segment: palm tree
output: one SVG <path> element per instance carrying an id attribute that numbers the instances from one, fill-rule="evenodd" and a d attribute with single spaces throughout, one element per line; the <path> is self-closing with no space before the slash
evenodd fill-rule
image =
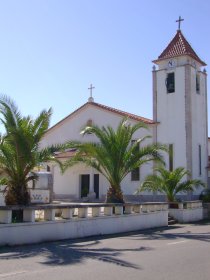
<path id="1" fill-rule="evenodd" d="M 195 187 L 196 188 L 200 186 L 205 186 L 205 185 L 201 180 L 195 179 L 183 180 L 184 177 L 190 175 L 189 171 L 185 170 L 185 168 L 181 167 L 179 167 L 171 171 L 166 170 L 164 167 L 160 166 L 154 169 L 158 173 L 156 174 L 148 175 L 145 180 L 137 191 L 137 193 L 144 191 L 160 192 L 165 194 L 167 197 L 168 202 L 175 202 L 176 200 L 176 195 L 180 193 L 186 193 L 190 191 L 193 191 Z"/>
<path id="2" fill-rule="evenodd" d="M 48 148 L 42 149 L 39 148 L 39 143 L 49 126 L 50 117 L 52 113 L 51 109 L 42 111 L 37 118 L 33 119 L 30 116 L 22 117 L 15 103 L 8 97 L 4 96 L 0 96 L 0 120 L 3 125 L 5 131 L 0 136 L 0 177 L 1 175 L 0 184 L 6 185 L 6 196 L 5 198 L 6 204 L 22 204 L 24 205 L 29 203 L 29 197 L 27 187 L 28 182 L 36 179 L 36 175 L 32 171 L 39 164 L 46 161 L 57 160 L 53 157 L 53 153 L 62 147 L 61 145 L 53 146 Z"/>
<path id="3" fill-rule="evenodd" d="M 81 132 L 83 135 L 88 134 L 93 134 L 98 138 L 99 142 L 97 143 L 81 143 L 75 146 L 77 149 L 76 155 L 65 163 L 65 170 L 69 167 L 80 162 L 92 167 L 105 176 L 110 185 L 107 194 L 106 202 L 117 202 L 121 203 L 124 202 L 123 195 L 121 188 L 121 182 L 126 175 L 136 168 L 150 161 L 163 161 L 159 150 L 165 150 L 165 146 L 158 144 L 152 144 L 143 146 L 142 143 L 150 136 L 146 136 L 141 139 L 137 139 L 131 146 L 131 141 L 133 136 L 136 131 L 142 128 L 147 128 L 144 123 L 140 122 L 132 126 L 128 123 L 127 119 L 123 119 L 119 124 L 116 131 L 110 126 L 104 127 L 101 128 L 95 125 L 87 127 Z"/>

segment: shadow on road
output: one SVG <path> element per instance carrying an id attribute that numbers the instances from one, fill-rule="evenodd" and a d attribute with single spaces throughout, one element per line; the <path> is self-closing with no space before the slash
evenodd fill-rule
<path id="1" fill-rule="evenodd" d="M 205 242 L 210 242 L 210 221 L 203 221 L 199 222 L 193 223 L 187 225 L 187 226 L 191 226 L 195 227 L 195 228 L 199 226 L 204 225 L 208 226 L 208 231 L 206 232 L 192 232 L 189 227 L 185 230 L 186 225 L 178 224 L 172 225 L 164 228 L 156 229 L 151 229 L 144 232 L 134 233 L 129 235 L 126 239 L 128 238 L 134 240 L 174 240 L 182 238 L 194 240 L 197 240 Z"/>
<path id="2" fill-rule="evenodd" d="M 7 247 L 0 248 L 0 260 L 11 259 L 30 258 L 28 257 L 42 256 L 43 261 L 40 262 L 44 265 L 48 265 L 52 266 L 57 265 L 71 265 L 80 263 L 84 261 L 89 258 L 104 262 L 110 263 L 124 267 L 127 267 L 137 269 L 141 269 L 140 267 L 130 262 L 126 261 L 121 258 L 122 254 L 126 252 L 135 252 L 153 250 L 149 247 L 141 247 L 133 249 L 125 249 L 101 248 L 96 248 L 95 246 L 100 244 L 100 238 L 96 237 L 94 241 L 92 238 L 80 240 L 70 241 L 69 240 L 57 242 L 48 243 L 44 243 L 35 245 Z"/>
<path id="3" fill-rule="evenodd" d="M 57 265 L 72 265 L 84 262 L 88 259 L 92 259 L 134 269 L 140 269 L 142 268 L 131 262 L 125 260 L 124 253 L 135 252 L 141 252 L 155 250 L 151 247 L 147 247 L 125 248 L 126 240 L 132 240 L 138 244 L 136 241 L 154 240 L 174 240 L 182 238 L 186 239 L 197 240 L 204 242 L 210 242 L 210 221 L 187 225 L 183 225 L 179 224 L 167 227 L 142 231 L 111 235 L 86 238 L 84 239 L 68 240 L 56 242 L 43 243 L 34 245 L 30 245 L 9 247 L 4 247 L 0 248 L 0 260 L 27 258 L 39 256 L 42 256 L 36 261 L 44 265 L 50 266 Z M 124 240 L 124 248 L 114 248 L 115 240 L 111 241 L 112 246 L 102 247 L 104 239 L 119 238 Z M 199 229 L 196 225 L 202 225 L 206 228 Z"/>

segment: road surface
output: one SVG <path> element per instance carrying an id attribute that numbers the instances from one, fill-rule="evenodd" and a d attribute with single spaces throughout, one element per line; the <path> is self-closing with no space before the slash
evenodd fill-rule
<path id="1" fill-rule="evenodd" d="M 74 240 L 70 240 L 25 246 L 9 247 L 0 248 L 0 279 L 11 280 L 65 280 L 69 279 L 80 280 L 86 279 L 91 280 L 122 280 L 126 279 L 131 280 L 149 280 L 153 279 L 158 280 L 210 280 L 210 222 L 196 224 L 184 225 L 179 224 L 165 228 L 138 232 L 121 235 Z"/>

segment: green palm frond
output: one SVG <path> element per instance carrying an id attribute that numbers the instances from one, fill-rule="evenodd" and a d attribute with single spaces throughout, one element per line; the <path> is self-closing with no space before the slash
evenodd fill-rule
<path id="1" fill-rule="evenodd" d="M 154 169 L 156 173 L 152 175 L 148 175 L 145 179 L 145 180 L 137 191 L 137 193 L 139 193 L 143 191 L 151 191 L 164 193 L 167 197 L 169 202 L 170 200 L 171 202 L 176 200 L 176 195 L 182 193 L 186 193 L 190 191 L 192 191 L 196 188 L 200 186 L 205 188 L 205 184 L 200 180 L 195 179 L 193 180 L 183 180 L 186 176 L 190 175 L 189 171 L 185 170 L 185 168 L 181 167 L 176 168 L 172 171 L 167 170 L 163 167 L 160 166 Z"/>
<path id="2" fill-rule="evenodd" d="M 119 123 L 119 124 L 116 130 L 109 126 L 99 127 L 95 125 L 86 127 L 81 131 L 81 134 L 92 134 L 96 136 L 98 141 L 97 143 L 81 143 L 76 146 L 77 150 L 75 156 L 70 159 L 65 163 L 64 170 L 80 162 L 85 164 L 94 168 L 104 175 L 109 182 L 111 186 L 115 186 L 120 189 L 121 180 L 122 181 L 126 175 L 136 168 L 148 162 L 155 160 L 159 162 L 163 162 L 161 152 L 166 150 L 165 146 L 157 144 L 144 145 L 144 142 L 151 136 L 147 136 L 135 140 L 137 141 L 132 146 L 131 143 L 135 132 L 140 129 L 147 129 L 147 127 L 144 123 L 140 122 L 134 125 L 129 124 L 127 117 Z"/>
<path id="3" fill-rule="evenodd" d="M 0 119 L 5 129 L 5 133 L 0 136 L 0 169 L 2 174 L 2 178 L 6 178 L 8 183 L 12 189 L 19 188 L 26 188 L 28 181 L 35 180 L 35 177 L 29 174 L 39 164 L 46 161 L 55 161 L 60 164 L 59 160 L 54 157 L 54 152 L 65 149 L 66 145 L 55 145 L 41 150 L 39 146 L 40 141 L 49 127 L 50 119 L 52 113 L 52 109 L 44 110 L 34 119 L 29 116 L 22 117 L 15 104 L 8 96 L 0 96 Z"/>

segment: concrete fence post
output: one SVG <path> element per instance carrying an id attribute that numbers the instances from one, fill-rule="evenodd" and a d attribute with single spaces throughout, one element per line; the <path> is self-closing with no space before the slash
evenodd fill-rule
<path id="1" fill-rule="evenodd" d="M 44 219 L 50 221 L 54 221 L 55 219 L 55 215 L 56 209 L 45 209 L 44 212 Z"/>
<path id="2" fill-rule="evenodd" d="M 35 222 L 35 210 L 28 209 L 24 209 L 23 212 L 23 221 L 26 222 Z"/>
<path id="3" fill-rule="evenodd" d="M 113 214 L 113 207 L 104 207 L 104 215 L 107 216 L 112 216 Z"/>
<path id="4" fill-rule="evenodd" d="M 73 217 L 73 213 L 74 209 L 69 208 L 71 209 L 68 208 L 66 209 L 62 209 L 62 217 L 65 219 L 71 219 Z"/>
<path id="5" fill-rule="evenodd" d="M 115 215 L 123 215 L 123 206 L 115 206 Z"/>
<path id="6" fill-rule="evenodd" d="M 0 210 L 0 223 L 4 223 L 8 224 L 12 222 L 12 210 Z"/>
<path id="7" fill-rule="evenodd" d="M 140 213 L 141 211 L 141 205 L 136 205 L 133 207 L 133 211 L 136 213 Z"/>
<path id="8" fill-rule="evenodd" d="M 92 210 L 92 215 L 93 217 L 97 217 L 100 216 L 100 207 L 93 207 Z"/>
<path id="9" fill-rule="evenodd" d="M 78 208 L 78 218 L 87 218 L 88 214 L 88 208 Z"/>
<path id="10" fill-rule="evenodd" d="M 124 213 L 127 214 L 131 214 L 132 212 L 132 206 L 125 206 L 125 209 Z"/>

